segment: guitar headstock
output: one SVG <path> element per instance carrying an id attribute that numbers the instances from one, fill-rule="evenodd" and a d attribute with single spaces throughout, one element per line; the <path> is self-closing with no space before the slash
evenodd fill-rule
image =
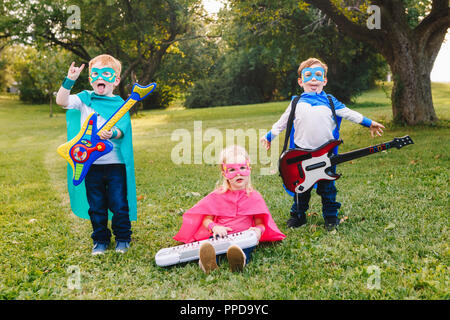
<path id="1" fill-rule="evenodd" d="M 411 138 L 407 135 L 406 136 L 399 138 L 394 138 L 392 142 L 392 146 L 397 147 L 395 148 L 399 149 L 405 146 L 410 144 L 414 144 L 414 143 Z"/>

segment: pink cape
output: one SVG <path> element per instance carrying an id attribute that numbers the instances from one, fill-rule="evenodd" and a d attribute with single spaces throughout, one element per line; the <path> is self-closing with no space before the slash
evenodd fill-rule
<path id="1" fill-rule="evenodd" d="M 276 241 L 284 239 L 286 236 L 279 230 L 268 209 L 265 202 L 260 193 L 254 190 L 248 196 L 245 190 L 233 191 L 229 191 L 222 193 L 216 190 L 206 196 L 190 209 L 183 214 L 183 220 L 182 225 L 179 231 L 173 238 L 178 241 L 186 243 L 203 240 L 209 238 L 210 234 L 206 228 L 202 224 L 204 215 L 222 216 L 233 217 L 237 215 L 262 215 L 264 219 L 265 231 L 259 241 Z"/>

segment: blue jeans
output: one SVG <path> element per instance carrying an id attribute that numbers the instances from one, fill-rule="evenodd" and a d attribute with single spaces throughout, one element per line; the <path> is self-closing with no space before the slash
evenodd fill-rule
<path id="1" fill-rule="evenodd" d="M 252 247 L 251 247 L 244 249 L 241 248 L 244 253 L 246 257 L 246 264 L 248 264 L 251 260 L 251 254 L 256 247 L 254 246 Z M 225 256 L 226 258 L 226 254 L 216 255 L 216 262 L 219 263 L 220 263 L 220 260 L 224 259 Z"/>
<path id="2" fill-rule="evenodd" d="M 129 210 L 127 198 L 126 170 L 124 164 L 108 164 L 104 165 L 92 165 L 85 178 L 85 183 L 87 198 L 89 205 L 89 214 L 93 229 L 91 237 L 96 244 L 96 242 L 109 244 L 111 235 L 108 225 L 108 209 L 113 213 L 112 220 L 112 228 L 116 241 L 131 241 L 131 223 L 129 217 Z"/>
<path id="3" fill-rule="evenodd" d="M 323 217 L 337 217 L 338 213 L 338 209 L 341 207 L 341 203 L 337 202 L 336 199 L 337 190 L 334 181 L 324 180 L 317 182 L 317 194 L 321 196 L 322 204 L 322 213 Z M 291 208 L 291 212 L 298 215 L 305 214 L 309 207 L 309 203 L 311 196 L 311 192 L 313 188 L 311 188 L 305 192 L 294 195 L 294 202 Z M 332 170 L 334 174 L 336 170 L 336 166 L 332 166 Z M 297 202 L 297 197 L 298 199 L 298 205 Z"/>

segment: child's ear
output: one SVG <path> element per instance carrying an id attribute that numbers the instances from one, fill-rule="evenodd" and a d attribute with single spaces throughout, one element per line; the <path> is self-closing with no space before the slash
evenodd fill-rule
<path id="1" fill-rule="evenodd" d="M 323 84 L 324 82 L 323 86 L 326 86 L 327 82 L 327 78 L 325 76 L 324 79 Z"/>
<path id="2" fill-rule="evenodd" d="M 303 87 L 303 83 L 301 77 L 298 78 L 298 83 L 300 87 Z"/>
<path id="3" fill-rule="evenodd" d="M 121 80 L 120 77 L 116 77 L 114 84 L 116 86 L 118 86 Z"/>

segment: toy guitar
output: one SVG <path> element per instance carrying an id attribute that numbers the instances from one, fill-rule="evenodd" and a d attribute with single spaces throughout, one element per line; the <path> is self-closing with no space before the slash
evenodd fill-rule
<path id="1" fill-rule="evenodd" d="M 279 162 L 279 171 L 285 186 L 289 191 L 297 193 L 302 193 L 310 189 L 317 181 L 324 180 L 335 180 L 339 178 L 341 174 L 336 174 L 331 171 L 331 167 L 340 163 L 348 161 L 395 147 L 399 149 L 406 145 L 413 144 L 412 140 L 408 135 L 401 138 L 394 138 L 392 141 L 369 147 L 337 155 L 332 154 L 332 150 L 344 141 L 340 140 L 331 140 L 322 146 L 314 150 L 307 150 L 299 148 L 287 150 L 281 156 Z"/>
<path id="2" fill-rule="evenodd" d="M 92 163 L 104 155 L 108 153 L 113 149 L 113 145 L 110 141 L 101 139 L 98 134 L 102 131 L 109 131 L 126 113 L 134 104 L 148 96 L 156 87 L 156 83 L 152 83 L 146 86 L 142 86 L 136 83 L 133 86 L 131 94 L 118 110 L 105 122 L 101 128 L 97 129 L 97 114 L 94 112 L 88 115 L 79 132 L 73 139 L 61 145 L 57 148 L 57 152 L 67 161 L 72 168 L 73 174 L 73 184 L 76 186 L 82 182 L 88 171 Z"/>
<path id="3" fill-rule="evenodd" d="M 167 266 L 199 259 L 199 250 L 202 243 L 207 242 L 212 243 L 217 255 L 225 253 L 231 245 L 235 244 L 243 249 L 257 245 L 259 241 L 256 234 L 253 230 L 245 230 L 245 231 L 229 234 L 221 238 L 212 238 L 185 244 L 168 248 L 164 248 L 158 251 L 155 257 L 155 261 L 158 266 Z"/>

